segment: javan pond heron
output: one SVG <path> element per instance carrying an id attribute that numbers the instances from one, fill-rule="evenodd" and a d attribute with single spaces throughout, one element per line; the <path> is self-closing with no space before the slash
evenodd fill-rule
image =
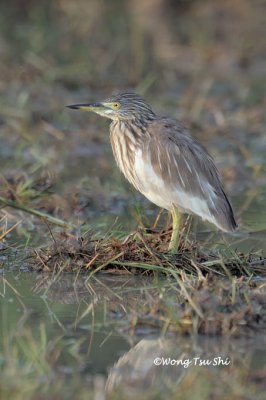
<path id="1" fill-rule="evenodd" d="M 171 212 L 173 220 L 172 234 L 169 246 L 169 251 L 176 252 L 178 248 L 179 238 L 180 213 L 195 214 L 217 226 L 221 230 L 227 232 L 234 231 L 237 226 L 231 205 L 223 189 L 220 177 L 213 160 L 204 148 L 189 133 L 177 120 L 156 115 L 150 106 L 137 94 L 130 92 L 124 92 L 113 96 L 101 102 L 70 105 L 66 107 L 73 109 L 93 112 L 112 120 L 110 127 L 110 136 L 113 153 L 118 166 L 131 184 L 154 204 Z"/>

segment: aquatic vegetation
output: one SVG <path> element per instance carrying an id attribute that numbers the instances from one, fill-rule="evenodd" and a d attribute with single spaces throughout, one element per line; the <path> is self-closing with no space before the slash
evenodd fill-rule
<path id="1" fill-rule="evenodd" d="M 265 11 L 261 1 L 146 1 L 100 1 L 68 0 L 13 1 L 1 3 L 0 24 L 0 168 L 0 400 L 48 399 L 193 399 L 265 399 L 265 263 L 266 202 L 265 84 Z M 129 188 L 114 165 L 105 122 L 97 119 L 70 115 L 64 106 L 73 102 L 107 97 L 115 91 L 130 88 L 146 97 L 159 113 L 165 113 L 181 119 L 215 158 L 236 212 L 241 231 L 233 236 L 223 236 L 192 219 L 187 220 L 189 234 L 182 233 L 180 252 L 170 256 L 166 250 L 171 232 L 166 213 L 157 218 L 158 210 Z M 211 365 L 183 367 L 180 361 L 191 361 L 194 357 L 207 360 L 221 356 L 231 363 L 220 367 Z M 155 365 L 154 359 L 173 360 L 174 365 Z"/>

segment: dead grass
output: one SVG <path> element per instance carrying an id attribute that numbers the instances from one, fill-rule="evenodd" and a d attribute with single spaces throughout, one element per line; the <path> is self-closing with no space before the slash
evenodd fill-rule
<path id="1" fill-rule="evenodd" d="M 55 285 L 55 296 L 59 296 L 55 277 L 62 272 L 85 272 L 84 280 L 94 287 L 92 279 L 96 272 L 102 271 L 116 275 L 166 276 L 167 289 L 162 292 L 156 290 L 150 291 L 148 296 L 140 297 L 138 292 L 131 296 L 127 293 L 125 298 L 115 295 L 110 299 L 109 293 L 108 307 L 115 308 L 122 302 L 125 313 L 121 320 L 112 325 L 112 330 L 117 329 L 131 335 L 140 328 L 164 333 L 173 332 L 181 334 L 228 335 L 237 337 L 262 332 L 266 327 L 266 281 L 260 278 L 254 279 L 257 273 L 262 274 L 266 260 L 259 260 L 256 255 L 235 253 L 234 257 L 226 258 L 217 252 L 209 254 L 194 243 L 182 241 L 177 254 L 173 255 L 166 252 L 170 231 L 157 233 L 139 231 L 128 236 L 123 242 L 113 237 L 100 239 L 88 233 L 78 239 L 70 235 L 63 234 L 53 237 L 53 244 L 46 249 L 35 251 L 33 269 L 50 273 L 47 277 L 48 282 L 38 283 L 37 292 L 48 284 L 50 296 Z M 100 288 L 96 287 L 95 292 L 97 297 L 106 295 L 106 287 Z"/>
<path id="2" fill-rule="evenodd" d="M 165 269 L 166 277 L 163 281 L 153 276 L 153 280 L 138 281 L 137 288 L 133 285 L 131 280 L 127 283 L 124 276 L 114 275 L 114 270 L 110 269 L 112 273 L 107 275 L 110 279 L 110 285 L 97 275 L 80 274 L 75 278 L 62 273 L 64 269 L 47 274 L 41 274 L 36 281 L 34 291 L 39 294 L 45 294 L 50 301 L 65 304 L 65 303 L 82 302 L 90 293 L 88 304 L 95 305 L 99 303 L 103 304 L 107 316 L 102 323 L 92 324 L 88 329 L 99 329 L 107 332 L 111 329 L 113 333 L 122 334 L 128 337 L 136 337 L 140 331 L 147 334 L 154 333 L 160 334 L 173 333 L 181 335 L 198 334 L 212 336 L 253 337 L 255 333 L 259 335 L 263 333 L 266 327 L 266 282 L 262 279 L 238 278 L 234 277 L 230 280 L 217 274 L 213 271 L 203 275 L 198 270 L 198 275 L 193 275 L 182 270 L 174 270 L 172 266 Z M 124 270 L 116 270 L 117 274 L 130 274 L 133 270 L 124 268 Z M 147 274 L 147 269 L 140 264 L 139 270 Z M 78 323 L 87 318 L 87 312 L 84 312 Z M 162 271 L 163 270 L 148 270 L 149 274 Z"/>
<path id="3" fill-rule="evenodd" d="M 7 202 L 0 204 L 18 205 L 19 211 L 9 207 L 1 210 L 1 271 L 29 265 L 28 251 L 35 246 L 30 262 L 31 270 L 40 271 L 34 290 L 57 302 L 72 304 L 77 298 L 77 287 L 68 286 L 63 278 L 73 275 L 60 272 L 83 273 L 79 307 L 87 307 L 77 321 L 88 325 L 88 330 L 73 342 L 69 341 L 69 325 L 65 342 L 60 335 L 51 334 L 49 323 L 41 326 L 38 334 L 13 322 L 18 316 L 18 310 L 7 313 L 11 322 L 4 336 L 3 351 L 0 356 L 0 390 L 2 398 L 15 400 L 56 398 L 95 399 L 153 398 L 184 399 L 265 399 L 265 368 L 253 370 L 251 357 L 245 358 L 249 348 L 245 349 L 230 369 L 213 370 L 202 368 L 191 370 L 180 381 L 176 370 L 172 368 L 173 380 L 168 379 L 171 372 L 143 375 L 143 389 L 151 382 L 149 390 L 143 390 L 133 368 L 133 380 L 127 375 L 116 391 L 106 394 L 106 377 L 92 377 L 87 352 L 92 343 L 79 350 L 82 341 L 88 341 L 95 329 L 106 333 L 107 341 L 111 331 L 132 341 L 139 333 L 167 333 L 180 334 L 174 345 L 179 347 L 180 337 L 195 334 L 228 336 L 249 337 L 265 332 L 265 282 L 261 278 L 265 273 L 266 259 L 251 250 L 253 246 L 265 249 L 263 234 L 266 228 L 265 199 L 265 98 L 263 90 L 265 79 L 265 30 L 263 2 L 246 0 L 195 1 L 185 2 L 139 0 L 124 2 L 90 0 L 90 7 L 83 1 L 20 1 L 6 2 L 0 16 L 0 79 L 1 195 Z M 52 231 L 49 223 L 60 223 L 60 218 L 78 224 L 82 221 L 95 222 L 98 213 L 121 215 L 119 193 L 126 204 L 133 200 L 128 188 L 123 188 L 120 173 L 111 162 L 106 122 L 90 118 L 69 115 L 63 106 L 75 102 L 102 98 L 115 91 L 129 87 L 144 94 L 156 110 L 183 119 L 214 157 L 221 172 L 241 223 L 250 231 L 258 232 L 258 239 L 241 247 L 245 253 L 229 250 L 207 250 L 183 237 L 178 254 L 171 256 L 166 252 L 170 231 L 150 232 L 139 230 L 123 241 L 112 233 L 97 235 L 93 231 L 78 236 Z M 119 278 L 123 275 L 148 276 L 159 280 L 153 289 L 121 290 Z M 115 290 L 108 285 L 95 285 L 98 270 L 104 272 L 119 282 Z M 94 321 L 94 306 L 103 299 L 106 312 L 101 320 Z M 66 362 L 65 354 L 74 359 L 73 365 Z M 38 218 L 28 217 L 36 209 Z M 4 255 L 10 251 L 14 253 L 10 259 Z"/>
<path id="4" fill-rule="evenodd" d="M 182 236 L 177 254 L 168 254 L 167 249 L 172 230 L 156 232 L 142 229 L 132 233 L 123 241 L 116 238 L 110 232 L 106 238 L 99 238 L 94 232 L 88 232 L 79 237 L 66 232 L 59 234 L 52 235 L 52 244 L 39 250 L 35 250 L 33 269 L 40 271 L 51 271 L 62 269 L 69 272 L 79 270 L 93 273 L 101 270 L 121 274 L 143 273 L 147 274 L 155 272 L 169 274 L 173 271 L 180 273 L 184 271 L 193 275 L 199 276 L 209 273 L 225 276 L 231 279 L 234 276 L 246 276 L 250 277 L 257 274 L 263 275 L 265 271 L 266 260 L 257 253 L 250 253 L 246 254 L 230 250 L 231 257 L 225 256 L 218 250 L 205 250 L 198 243 L 189 241 Z"/>

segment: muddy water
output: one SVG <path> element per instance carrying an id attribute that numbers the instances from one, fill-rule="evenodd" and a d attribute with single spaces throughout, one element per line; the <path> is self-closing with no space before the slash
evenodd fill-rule
<path id="1" fill-rule="evenodd" d="M 159 330 L 152 326 L 143 328 L 130 329 L 128 321 L 133 317 L 133 310 L 141 310 L 140 303 L 145 304 L 154 293 L 163 290 L 170 282 L 151 279 L 106 276 L 100 275 L 87 281 L 85 276 L 75 276 L 71 274 L 54 277 L 37 274 L 22 274 L 8 272 L 0 282 L 1 323 L 0 340 L 2 353 L 6 355 L 8 343 L 12 343 L 13 351 L 24 336 L 24 348 L 30 347 L 33 337 L 38 347 L 43 345 L 40 336 L 41 325 L 49 341 L 61 343 L 56 365 L 50 367 L 68 379 L 78 375 L 87 379 L 100 376 L 107 392 L 120 388 L 127 390 L 134 388 L 135 395 L 165 390 L 170 387 L 177 390 L 183 379 L 205 371 L 209 381 L 214 382 L 221 371 L 229 378 L 231 373 L 244 370 L 247 376 L 259 374 L 266 364 L 265 337 L 245 337 L 238 339 L 213 337 L 179 337 L 168 335 L 161 335 Z M 197 378 L 204 384 L 204 375 Z"/>
<path id="2" fill-rule="evenodd" d="M 1 69 L 0 167 L 4 187 L 22 173 L 28 180 L 44 173 L 56 178 L 50 194 L 56 196 L 64 218 L 86 223 L 104 233 L 110 229 L 121 235 L 136 227 L 139 213 L 147 225 L 155 219 L 158 209 L 131 188 L 115 166 L 108 141 L 108 124 L 90 116 L 82 117 L 64 110 L 64 105 L 96 97 L 97 90 L 107 93 L 134 85 L 146 86 L 145 81 L 154 79 L 154 86 L 147 90 L 147 95 L 154 95 L 153 106 L 178 118 L 177 107 L 206 131 L 211 120 L 211 127 L 229 133 L 225 139 L 220 133 L 208 134 L 205 141 L 224 175 L 241 230 L 234 236 L 221 236 L 195 218 L 190 234 L 207 247 L 225 248 L 225 241 L 240 251 L 261 250 L 266 254 L 266 151 L 263 90 L 265 79 L 264 45 L 265 29 L 262 20 L 263 10 L 247 3 L 232 6 L 227 2 L 217 2 L 217 9 L 209 2 L 201 7 L 201 2 L 189 2 L 193 9 L 159 9 L 163 4 L 180 2 L 148 2 L 152 8 L 139 6 L 147 2 L 132 1 L 128 11 L 117 2 L 91 1 L 91 7 L 85 8 L 83 0 L 71 8 L 66 1 L 53 2 L 55 10 L 39 2 L 17 2 L 4 6 L 0 14 L 1 35 L 0 39 Z M 92 376 L 101 376 L 104 385 L 110 392 L 119 385 L 135 391 L 135 396 L 171 386 L 177 389 L 187 377 L 191 387 L 198 380 L 204 389 L 213 381 L 223 393 L 222 375 L 231 383 L 233 372 L 245 371 L 244 377 L 237 385 L 249 385 L 248 377 L 253 376 L 257 383 L 265 377 L 265 339 L 257 337 L 238 339 L 164 337 L 154 326 L 129 330 L 129 322 L 149 298 L 168 284 L 167 280 L 158 281 L 98 276 L 86 281 L 86 276 L 45 276 L 27 272 L 26 247 L 52 242 L 51 236 L 44 225 L 26 215 L 5 209 L 1 228 L 11 227 L 19 220 L 24 220 L 6 239 L 13 248 L 9 255 L 0 251 L 0 270 L 4 278 L 0 280 L 0 367 L 24 344 L 29 366 L 35 365 L 31 358 L 33 341 L 41 350 L 46 335 L 48 343 L 55 343 L 56 365 L 51 365 L 52 372 L 62 374 L 68 382 L 77 374 L 87 383 Z M 193 364 L 194 359 L 212 360 L 219 357 L 230 365 L 210 366 L 206 376 L 194 377 L 206 368 Z M 188 360 L 189 365 L 155 365 L 154 360 L 161 364 L 163 359 Z M 138 23 L 135 15 L 145 15 Z M 134 4 L 139 4 L 133 14 Z M 33 6 L 40 3 L 40 9 Z M 150 21 L 150 14 L 156 17 Z"/>

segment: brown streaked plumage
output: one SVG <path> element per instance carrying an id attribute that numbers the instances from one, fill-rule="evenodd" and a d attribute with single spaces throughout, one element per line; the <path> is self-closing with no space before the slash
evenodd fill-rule
<path id="1" fill-rule="evenodd" d="M 223 189 L 219 174 L 211 157 L 200 143 L 190 136 L 189 132 L 176 120 L 166 117 L 157 116 L 143 99 L 134 93 L 128 92 L 115 95 L 100 103 L 78 104 L 67 107 L 89 111 L 93 111 L 112 120 L 110 127 L 110 135 L 112 148 L 117 164 L 125 176 L 134 186 L 138 190 L 155 204 L 172 212 L 173 216 L 173 233 L 169 249 L 177 251 L 178 239 L 178 224 L 179 220 L 177 210 L 183 213 L 190 213 L 198 215 L 203 219 L 212 223 L 222 230 L 228 232 L 234 231 L 237 227 L 231 205 Z"/>

